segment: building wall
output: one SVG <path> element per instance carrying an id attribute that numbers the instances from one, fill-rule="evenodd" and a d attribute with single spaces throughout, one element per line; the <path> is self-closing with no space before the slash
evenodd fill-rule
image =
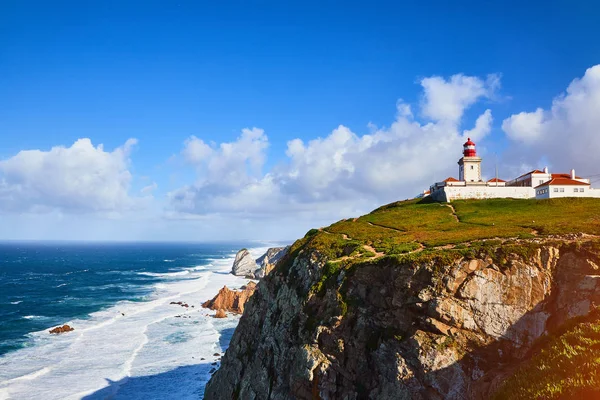
<path id="1" fill-rule="evenodd" d="M 524 176 L 520 177 L 508 182 L 506 186 L 517 186 L 521 187 L 522 186 L 535 187 L 544 183 L 548 181 L 552 178 L 551 174 L 547 173 L 535 173 L 533 174 L 528 174 Z"/>
<path id="2" fill-rule="evenodd" d="M 481 158 L 477 157 L 463 157 L 459 162 L 459 180 L 469 182 L 477 182 L 481 181 Z"/>
<path id="3" fill-rule="evenodd" d="M 521 199 L 536 198 L 536 191 L 530 187 L 501 187 L 479 186 L 466 186 L 461 187 L 445 187 L 432 192 L 431 196 L 435 201 L 448 202 L 461 199 L 481 199 L 504 198 L 514 198 Z"/>
<path id="4" fill-rule="evenodd" d="M 536 198 L 540 199 L 549 198 L 579 197 L 600 197 L 600 189 L 593 189 L 586 185 L 579 186 L 569 185 L 551 185 L 553 186 L 536 189 Z M 547 191 L 543 193 L 538 193 L 543 190 Z M 576 193 L 574 190 L 576 187 L 578 190 Z M 582 188 L 584 191 L 580 192 Z M 555 191 L 556 188 L 559 191 Z"/>

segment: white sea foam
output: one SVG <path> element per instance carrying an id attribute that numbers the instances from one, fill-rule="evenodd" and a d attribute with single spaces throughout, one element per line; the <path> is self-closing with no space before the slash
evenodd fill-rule
<path id="1" fill-rule="evenodd" d="M 24 319 L 41 319 L 45 318 L 44 316 L 32 315 L 28 315 L 26 316 L 21 317 Z"/>
<path id="2" fill-rule="evenodd" d="M 10 302 L 10 304 L 15 305 L 22 303 L 24 301 L 12 301 L 14 302 Z"/>
<path id="3" fill-rule="evenodd" d="M 143 272 L 139 272 L 139 276 L 140 275 L 155 277 L 176 277 L 186 275 L 190 273 L 190 271 L 188 270 L 184 270 L 182 271 L 163 273 Z"/>
<path id="4" fill-rule="evenodd" d="M 210 316 L 213 312 L 200 307 L 201 303 L 214 296 L 222 286 L 239 287 L 247 280 L 224 273 L 231 271 L 232 257 L 212 261 L 208 266 L 199 266 L 181 271 L 161 274 L 141 273 L 165 279 L 155 285 L 155 293 L 145 302 L 123 301 L 108 309 L 91 314 L 89 318 L 63 322 L 75 327 L 74 331 L 57 336 L 48 334 L 46 330 L 30 334 L 35 345 L 0 356 L 0 400 L 40 398 L 49 399 L 97 399 L 198 398 L 210 376 L 211 363 L 218 360 L 213 354 L 223 352 L 239 319 L 235 316 L 224 319 L 214 319 Z M 194 307 L 185 308 L 170 302 L 182 301 Z M 265 249 L 251 249 L 252 255 L 261 256 Z"/>

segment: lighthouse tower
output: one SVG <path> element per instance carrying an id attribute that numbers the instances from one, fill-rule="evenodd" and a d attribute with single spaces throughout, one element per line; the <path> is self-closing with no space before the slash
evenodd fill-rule
<path id="1" fill-rule="evenodd" d="M 475 143 L 469 138 L 464 144 L 463 157 L 458 161 L 459 169 L 459 180 L 464 181 L 468 184 L 472 182 L 481 182 L 481 158 L 477 156 Z"/>

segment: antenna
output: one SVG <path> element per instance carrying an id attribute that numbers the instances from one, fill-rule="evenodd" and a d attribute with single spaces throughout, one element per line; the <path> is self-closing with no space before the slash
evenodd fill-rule
<path id="1" fill-rule="evenodd" d="M 497 154 L 496 152 L 494 153 L 495 157 L 495 167 L 496 183 L 496 188 L 498 185 L 498 167 Z"/>

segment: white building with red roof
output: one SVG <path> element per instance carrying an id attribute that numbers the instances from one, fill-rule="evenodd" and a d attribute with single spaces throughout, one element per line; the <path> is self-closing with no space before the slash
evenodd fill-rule
<path id="1" fill-rule="evenodd" d="M 576 175 L 574 169 L 569 173 L 550 173 L 547 167 L 542 170 L 533 170 L 509 181 L 503 180 L 497 177 L 483 181 L 481 168 L 482 158 L 477 155 L 475 143 L 469 137 L 463 146 L 463 157 L 458 161 L 459 169 L 459 179 L 451 177 L 430 186 L 429 194 L 434 200 L 447 202 L 459 199 L 519 198 L 523 199 L 530 198 L 544 199 L 562 197 L 600 197 L 600 189 L 592 189 L 590 180 Z"/>
<path id="2" fill-rule="evenodd" d="M 591 189 L 591 185 L 583 180 L 564 177 L 554 177 L 554 178 L 535 187 L 536 193 L 536 198 L 540 199 L 564 197 L 600 197 L 597 194 L 598 189 Z"/>

